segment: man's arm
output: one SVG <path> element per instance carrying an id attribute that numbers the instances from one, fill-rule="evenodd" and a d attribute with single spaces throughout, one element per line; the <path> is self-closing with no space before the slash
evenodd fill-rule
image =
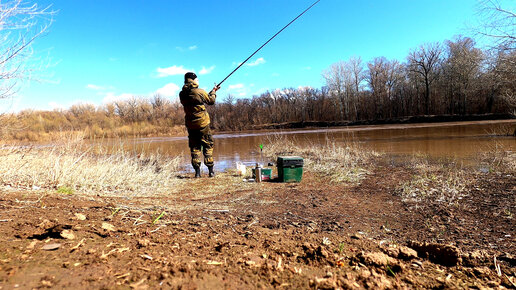
<path id="1" fill-rule="evenodd" d="M 205 94 L 203 94 L 203 102 L 209 105 L 213 105 L 215 103 L 216 97 L 216 91 L 220 89 L 220 87 L 216 86 L 214 86 L 214 87 L 209 93 Z"/>

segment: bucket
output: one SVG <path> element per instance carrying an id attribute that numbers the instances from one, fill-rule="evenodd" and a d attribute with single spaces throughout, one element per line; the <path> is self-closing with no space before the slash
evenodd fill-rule
<path id="1" fill-rule="evenodd" d="M 239 176 L 244 176 L 246 173 L 246 167 L 243 163 L 239 162 L 237 162 L 236 165 L 236 171 Z"/>

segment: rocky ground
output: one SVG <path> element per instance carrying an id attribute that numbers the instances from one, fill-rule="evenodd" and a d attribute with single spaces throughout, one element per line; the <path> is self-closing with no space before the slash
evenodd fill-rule
<path id="1" fill-rule="evenodd" d="M 288 289 L 431 288 L 515 288 L 516 278 L 516 202 L 514 197 L 516 182 L 514 175 L 497 173 L 472 173 L 467 178 L 472 180 L 460 202 L 449 204 L 430 200 L 426 202 L 405 201 L 399 194 L 399 185 L 412 178 L 413 174 L 407 167 L 391 164 L 376 167 L 359 185 L 334 184 L 306 172 L 301 183 L 243 183 L 241 178 L 221 173 L 215 178 L 190 179 L 190 175 L 180 176 L 188 186 L 180 194 L 116 197 L 33 191 L 0 190 L 0 289 L 64 288 L 215 289 L 284 288 Z"/>

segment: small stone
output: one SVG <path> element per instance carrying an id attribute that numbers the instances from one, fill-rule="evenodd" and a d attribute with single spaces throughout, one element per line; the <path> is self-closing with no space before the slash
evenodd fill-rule
<path id="1" fill-rule="evenodd" d="M 138 242 L 138 246 L 141 247 L 146 247 L 150 245 L 150 243 L 149 239 L 143 238 L 145 239 L 140 239 L 136 242 Z"/>
<path id="2" fill-rule="evenodd" d="M 423 263 L 421 261 L 415 260 L 412 262 L 412 266 L 417 267 L 423 268 Z"/>
<path id="3" fill-rule="evenodd" d="M 53 244 L 48 244 L 44 245 L 41 249 L 43 250 L 50 251 L 59 249 L 62 245 L 63 244 L 57 243 L 51 243 Z"/>
<path id="4" fill-rule="evenodd" d="M 359 257 L 364 264 L 369 265 L 374 265 L 380 267 L 384 267 L 388 266 L 397 265 L 397 261 L 394 259 L 385 254 L 380 252 L 375 252 L 377 253 L 360 253 L 358 257 Z"/>
<path id="5" fill-rule="evenodd" d="M 83 214 L 79 213 L 75 213 L 75 218 L 76 216 L 77 220 L 83 221 L 86 220 L 86 216 Z"/>
<path id="6" fill-rule="evenodd" d="M 38 241 L 36 240 L 32 241 L 26 248 L 27 249 L 34 249 L 34 248 Z"/>
<path id="7" fill-rule="evenodd" d="M 75 239 L 75 235 L 72 230 L 63 230 L 60 234 L 61 237 L 67 239 L 71 240 Z"/>
<path id="8" fill-rule="evenodd" d="M 115 227 L 112 225 L 108 223 L 103 222 L 105 223 L 102 223 L 102 229 L 104 229 L 108 231 L 115 231 Z"/>
<path id="9" fill-rule="evenodd" d="M 405 246 L 401 246 L 400 248 L 399 246 L 399 251 L 398 258 L 406 260 L 410 260 L 418 258 L 418 255 L 416 251 L 410 248 Z"/>
<path id="10" fill-rule="evenodd" d="M 48 219 L 44 219 L 39 225 L 38 223 L 38 227 L 42 229 L 45 229 L 50 228 L 55 225 L 50 221 Z"/>
<path id="11" fill-rule="evenodd" d="M 350 237 L 353 239 L 359 240 L 363 239 L 363 235 L 359 233 L 357 233 L 353 235 Z"/>

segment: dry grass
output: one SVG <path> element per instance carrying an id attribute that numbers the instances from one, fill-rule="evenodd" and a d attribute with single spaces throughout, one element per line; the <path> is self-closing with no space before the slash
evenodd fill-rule
<path id="1" fill-rule="evenodd" d="M 494 171 L 508 173 L 512 174 L 516 173 L 516 151 L 513 152 L 514 148 L 507 148 L 499 144 L 495 144 L 490 150 L 480 155 L 478 159 L 480 164 L 484 167 L 486 171 Z"/>
<path id="2" fill-rule="evenodd" d="M 113 153 L 107 154 L 102 148 L 85 145 L 79 141 L 70 140 L 64 144 L 42 147 L 3 146 L 0 152 L 0 185 L 28 189 L 54 189 L 64 193 L 71 193 L 75 192 L 111 195 L 135 195 L 140 196 L 151 195 L 169 190 L 178 182 L 177 177 L 183 159 L 164 157 L 158 154 L 145 155 L 127 151 L 120 149 Z"/>
<path id="3" fill-rule="evenodd" d="M 316 144 L 309 146 L 297 146 L 293 140 L 289 140 L 285 137 L 281 135 L 274 135 L 269 138 L 267 146 L 268 150 L 268 158 L 274 159 L 282 155 L 301 155 L 304 159 L 306 171 L 307 169 L 319 176 L 326 178 L 332 182 L 357 184 L 363 179 L 372 165 L 375 158 L 380 156 L 379 153 L 361 148 L 358 144 L 351 141 L 344 144 L 337 144 L 336 142 L 329 140 L 324 145 Z"/>
<path id="4" fill-rule="evenodd" d="M 414 175 L 411 180 L 400 185 L 397 190 L 402 197 L 403 201 L 408 202 L 429 202 L 427 201 L 449 204 L 449 205 L 456 204 L 467 195 L 468 189 L 471 183 L 472 182 L 465 177 L 464 171 L 446 171 L 444 172 L 437 171 L 433 172 L 427 172 L 420 174 Z"/>
<path id="5" fill-rule="evenodd" d="M 423 155 L 414 155 L 407 164 L 407 168 L 412 169 L 415 173 L 412 179 L 399 185 L 395 191 L 402 196 L 403 201 L 408 202 L 422 203 L 433 202 L 442 203 L 450 205 L 457 204 L 459 201 L 467 196 L 468 190 L 474 181 L 471 178 L 471 169 L 464 168 L 459 166 L 454 162 L 447 162 L 432 160 L 427 156 Z"/>
<path id="6" fill-rule="evenodd" d="M 416 171 L 412 179 L 400 185 L 396 190 L 401 196 L 405 202 L 425 203 L 432 202 L 442 203 L 450 205 L 455 205 L 459 203 L 461 199 L 466 198 L 469 190 L 474 187 L 477 174 L 503 174 L 514 175 L 516 172 L 516 153 L 509 148 L 498 145 L 494 145 L 491 151 L 482 154 L 470 163 L 464 166 L 458 166 L 456 162 L 451 162 L 433 161 L 426 156 L 414 156 L 407 166 L 409 168 Z"/>

